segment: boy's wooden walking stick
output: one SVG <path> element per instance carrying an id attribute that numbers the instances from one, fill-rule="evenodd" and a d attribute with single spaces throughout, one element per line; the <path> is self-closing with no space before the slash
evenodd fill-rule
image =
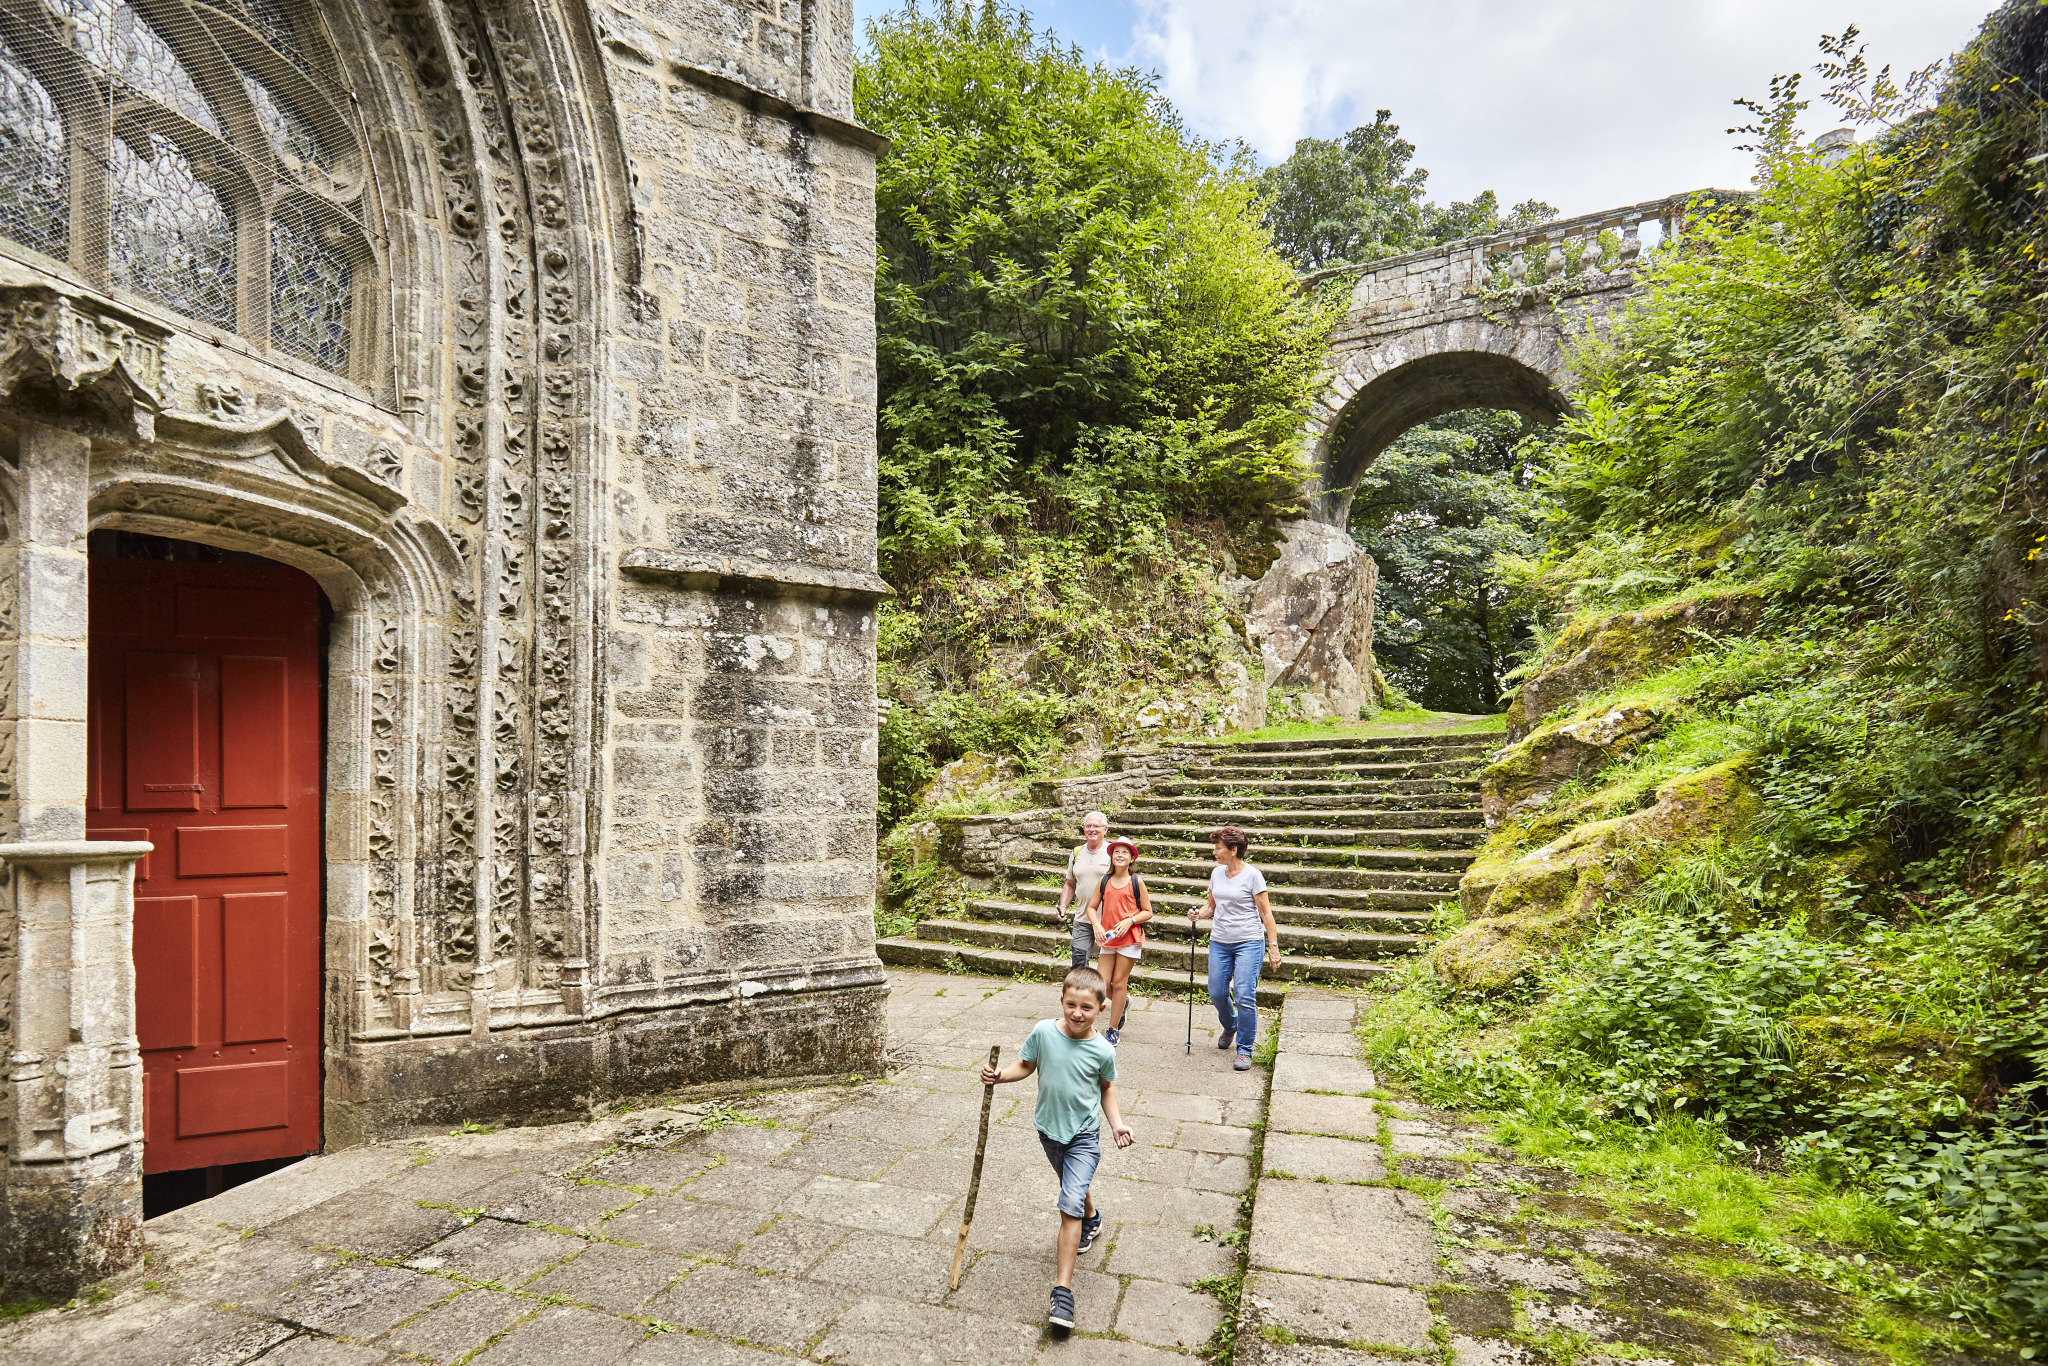
<path id="1" fill-rule="evenodd" d="M 963 1219 L 949 1273 L 950 1290 L 958 1290 L 964 1256 L 983 1170 L 994 1087 L 988 1084 L 985 1088 L 980 1120 L 979 1135 L 967 1194 L 963 1212 Z M 991 1069 L 997 1066 L 1000 1050 L 1000 1045 L 991 1045 L 988 1064 Z"/>

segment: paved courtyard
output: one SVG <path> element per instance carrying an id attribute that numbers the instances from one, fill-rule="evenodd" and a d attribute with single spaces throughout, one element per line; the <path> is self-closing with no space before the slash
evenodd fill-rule
<path id="1" fill-rule="evenodd" d="M 1120 1052 L 1120 1091 L 1138 1146 L 1106 1154 L 1095 1189 L 1106 1231 L 1077 1274 L 1078 1331 L 1058 1341 L 1042 1328 L 1052 1269 L 1055 1183 L 1033 1133 L 1030 1082 L 1000 1088 L 962 1288 L 948 1293 L 947 1272 L 971 1164 L 982 1092 L 973 1075 L 994 1043 L 1011 1059 L 1032 1023 L 1055 1012 L 1056 986 L 940 973 L 892 972 L 892 1074 L 887 1078 L 490 1134 L 443 1134 L 318 1157 L 149 1223 L 147 1268 L 103 1303 L 0 1326 L 0 1357 L 13 1364 L 351 1366 L 390 1362 L 766 1366 L 778 1359 L 898 1366 L 908 1363 L 1169 1363 L 1199 1351 L 1215 1334 L 1223 1309 L 1198 1283 L 1237 1271 L 1235 1243 L 1267 1073 L 1233 1073 L 1199 1008 L 1194 1055 L 1185 1053 L 1186 1011 L 1181 1002 L 1136 998 Z"/>

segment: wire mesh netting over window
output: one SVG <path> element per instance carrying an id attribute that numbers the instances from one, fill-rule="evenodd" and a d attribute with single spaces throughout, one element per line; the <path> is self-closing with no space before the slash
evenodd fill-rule
<path id="1" fill-rule="evenodd" d="M 280 0 L 0 0 L 0 251 L 34 267 L 54 262 L 95 285 L 147 301 L 206 327 L 240 334 L 254 346 L 350 376 L 362 364 L 358 346 L 376 272 L 369 181 L 356 109 L 344 87 L 319 7 Z"/>

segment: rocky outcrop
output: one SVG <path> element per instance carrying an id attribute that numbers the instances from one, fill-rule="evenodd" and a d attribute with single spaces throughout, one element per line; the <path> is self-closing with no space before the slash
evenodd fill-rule
<path id="1" fill-rule="evenodd" d="M 1650 809 L 1578 826 L 1538 849 L 1509 857 L 1484 857 L 1468 871 L 1460 886 L 1461 907 L 1470 922 L 1438 947 L 1434 962 L 1437 977 L 1455 989 L 1503 989 L 1531 968 L 1591 935 L 1607 902 L 1636 889 L 1674 849 L 1739 830 L 1755 816 L 1760 802 L 1743 778 L 1746 756 L 1663 783 Z"/>
<path id="2" fill-rule="evenodd" d="M 1342 527 L 1306 520 L 1288 524 L 1280 553 L 1253 590 L 1246 620 L 1246 634 L 1258 649 L 1268 689 L 1300 693 L 1303 719 L 1355 718 L 1375 712 L 1386 701 L 1372 658 L 1374 593 L 1378 567 Z"/>
<path id="3" fill-rule="evenodd" d="M 1591 716 L 1538 729 L 1510 749 L 1480 774 L 1481 805 L 1488 828 L 1498 828 L 1504 821 L 1545 805 L 1561 786 L 1572 780 L 1592 776 L 1664 729 L 1664 716 L 1655 704 L 1628 703 L 1616 706 Z"/>
<path id="4" fill-rule="evenodd" d="M 1010 757 L 971 751 L 942 767 L 918 794 L 917 803 L 920 808 L 928 809 L 985 796 L 995 796 L 1017 782 L 1021 771 L 1017 761 Z"/>
<path id="5" fill-rule="evenodd" d="M 1543 719 L 1603 689 L 1640 678 L 1672 665 L 1715 636 L 1744 633 L 1754 626 L 1763 603 L 1758 589 L 1743 590 L 1576 622 L 1550 647 L 1548 658 L 1562 660 L 1525 681 L 1507 712 L 1507 738 L 1512 743 L 1530 735 Z"/>

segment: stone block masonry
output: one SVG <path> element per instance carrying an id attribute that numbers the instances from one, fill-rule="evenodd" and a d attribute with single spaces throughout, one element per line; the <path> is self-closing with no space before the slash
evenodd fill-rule
<path id="1" fill-rule="evenodd" d="M 239 274 L 202 319 L 192 298 L 118 286 L 98 232 L 0 245 L 0 839 L 75 842 L 86 833 L 88 559 L 258 558 L 303 571 L 320 589 L 326 650 L 319 767 L 320 968 L 287 995 L 320 1002 L 322 1147 L 334 1149 L 429 1126 L 574 1118 L 626 1095 L 878 1071 L 888 988 L 873 946 L 876 556 L 873 167 L 883 141 L 851 122 L 853 19 L 849 0 L 557 4 L 552 0 L 342 0 L 250 26 L 210 6 L 167 0 L 145 23 L 211 111 L 163 109 L 234 145 L 187 168 L 202 188 L 221 164 L 260 164 L 316 215 L 346 262 L 279 291 L 269 204 L 237 204 Z M 222 55 L 247 73 L 279 72 L 279 107 L 305 108 L 321 157 L 278 158 Z M 71 223 L 108 213 L 103 182 L 87 175 L 53 211 Z M 0 999 L 12 1000 L 26 964 L 0 920 Z M 32 73 L 59 104 L 81 85 L 70 67 Z M 74 112 L 48 120 L 59 141 L 99 123 Z M 313 287 L 340 290 L 309 318 L 292 314 Z"/>

